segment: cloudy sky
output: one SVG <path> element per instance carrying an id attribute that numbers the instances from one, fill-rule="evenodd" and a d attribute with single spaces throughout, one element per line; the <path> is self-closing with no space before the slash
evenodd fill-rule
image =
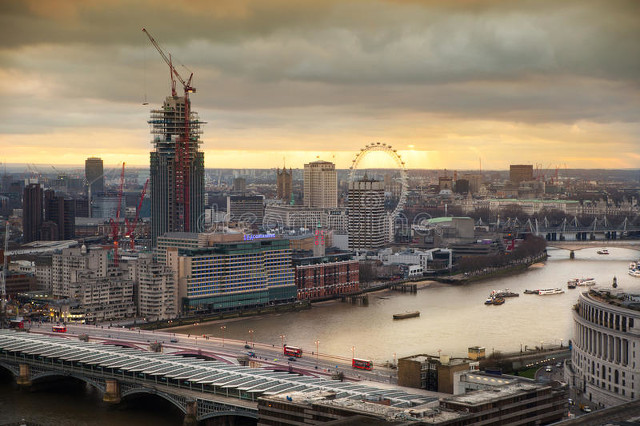
<path id="1" fill-rule="evenodd" d="M 184 75 L 194 72 L 192 106 L 206 122 L 203 143 L 207 167 L 275 167 L 285 163 L 296 168 L 319 157 L 346 168 L 363 145 L 380 140 L 398 149 L 409 168 L 478 169 L 507 169 L 510 164 L 539 164 L 544 168 L 639 168 L 640 160 L 640 2 L 611 0 L 514 1 L 438 0 L 232 0 L 138 0 L 0 0 L 0 162 L 81 165 L 88 156 L 101 156 L 107 164 L 147 165 L 151 146 L 147 121 L 150 108 L 159 106 L 170 91 L 168 68 L 141 30 L 144 26 L 181 65 L 177 70 Z"/>

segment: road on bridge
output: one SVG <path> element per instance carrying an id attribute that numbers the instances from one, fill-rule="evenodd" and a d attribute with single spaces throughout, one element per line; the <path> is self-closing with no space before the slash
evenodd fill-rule
<path id="1" fill-rule="evenodd" d="M 381 366 L 376 366 L 370 371 L 352 369 L 350 359 L 329 354 L 306 353 L 300 358 L 291 358 L 284 356 L 282 349 L 275 345 L 253 342 L 253 347 L 248 342 L 210 336 L 185 335 L 166 331 L 131 329 L 97 325 L 67 324 L 67 332 L 64 336 L 76 338 L 84 334 L 94 341 L 111 342 L 119 341 L 124 344 L 148 350 L 151 343 L 162 343 L 164 353 L 168 354 L 188 351 L 195 352 L 200 351 L 208 353 L 221 360 L 231 363 L 238 364 L 237 356 L 247 355 L 251 352 L 255 355 L 249 359 L 259 362 L 264 368 L 283 370 L 291 369 L 302 374 L 321 377 L 328 377 L 337 371 L 342 372 L 347 380 L 364 380 L 390 384 L 397 384 L 397 370 Z M 55 335 L 61 334 L 52 332 L 50 323 L 34 323 L 31 328 L 32 332 Z"/>

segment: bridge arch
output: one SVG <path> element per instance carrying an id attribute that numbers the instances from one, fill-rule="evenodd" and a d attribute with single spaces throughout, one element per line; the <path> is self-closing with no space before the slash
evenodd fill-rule
<path id="1" fill-rule="evenodd" d="M 242 417 L 254 419 L 258 419 L 258 413 L 249 412 L 227 411 L 215 411 L 203 415 L 198 417 L 198 421 L 203 421 L 211 418 L 227 416 Z"/>
<path id="2" fill-rule="evenodd" d="M 147 350 L 147 349 L 144 345 L 140 345 L 138 344 L 128 342 L 118 341 L 104 340 L 106 341 L 101 342 L 101 344 L 106 345 L 110 345 L 128 348 L 131 348 L 141 350 Z"/>
<path id="3" fill-rule="evenodd" d="M 159 391 L 157 389 L 144 387 L 136 387 L 121 391 L 121 399 L 137 395 L 152 395 L 160 397 L 171 403 L 180 410 L 183 414 L 187 413 L 186 403 L 186 399 L 182 397 L 177 397 L 170 394 Z"/>
<path id="4" fill-rule="evenodd" d="M 215 354 L 207 352 L 203 352 L 198 350 L 183 350 L 181 351 L 172 352 L 171 355 L 178 355 L 188 357 L 193 357 L 208 360 L 213 360 L 223 362 L 229 364 L 233 363 L 223 357 L 215 355 Z"/>
<path id="5" fill-rule="evenodd" d="M 19 367 L 14 365 L 9 364 L 2 362 L 0 362 L 0 367 L 4 368 L 6 370 L 11 373 L 14 377 L 18 377 L 19 375 Z"/>
<path id="6" fill-rule="evenodd" d="M 84 382 L 89 385 L 100 391 L 103 395 L 106 390 L 106 384 L 102 383 L 91 378 L 83 375 L 72 372 L 48 371 L 45 371 L 36 373 L 31 375 L 31 381 L 34 382 L 50 377 L 71 378 Z"/>

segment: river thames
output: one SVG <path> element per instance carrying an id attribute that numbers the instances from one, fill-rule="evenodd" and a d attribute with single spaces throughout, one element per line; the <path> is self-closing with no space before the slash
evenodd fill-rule
<path id="1" fill-rule="evenodd" d="M 253 341 L 280 346 L 283 335 L 287 343 L 302 347 L 308 354 L 316 350 L 315 341 L 319 341 L 320 352 L 350 358 L 353 350 L 356 357 L 369 358 L 377 364 L 392 360 L 395 352 L 397 357 L 422 353 L 464 356 L 469 346 L 484 346 L 489 354 L 493 351 L 519 351 L 521 346 L 533 347 L 566 344 L 573 334 L 571 308 L 583 287 L 568 291 L 567 279 L 595 277 L 599 288 L 610 287 L 615 275 L 621 290 L 640 293 L 640 279 L 627 275 L 629 261 L 636 261 L 640 253 L 634 250 L 609 248 L 610 255 L 598 255 L 595 248 L 576 251 L 576 259 L 570 260 L 568 251 L 550 249 L 548 261 L 516 275 L 459 286 L 437 284 L 410 294 L 388 291 L 369 294 L 369 305 L 365 306 L 336 302 L 318 304 L 305 311 L 190 326 L 172 330 L 180 333 L 221 335 L 223 325 L 226 339 L 251 340 L 249 330 L 253 330 Z M 158 399 L 128 406 L 108 407 L 96 392 L 84 386 L 63 386 L 44 391 L 30 392 L 18 390 L 9 374 L 3 370 L 0 375 L 0 424 L 23 419 L 40 424 L 72 425 L 89 424 L 94 425 L 147 424 L 159 425 L 182 424 L 182 415 Z M 490 291 L 506 288 L 521 295 L 517 298 L 508 298 L 502 306 L 485 306 L 484 302 Z M 521 294 L 525 289 L 552 288 L 563 288 L 564 294 L 543 296 Z M 394 321 L 391 316 L 395 313 L 420 310 L 420 317 Z"/>
<path id="2" fill-rule="evenodd" d="M 466 356 L 468 346 L 485 346 L 488 355 L 493 351 L 518 351 L 522 348 L 566 344 L 572 335 L 571 307 L 575 304 L 580 291 L 585 291 L 586 287 L 567 290 L 567 281 L 572 278 L 595 278 L 599 287 L 611 287 L 613 276 L 617 277 L 619 288 L 630 291 L 640 291 L 640 279 L 628 275 L 628 264 L 639 257 L 639 251 L 611 247 L 609 255 L 598 255 L 595 248 L 576 251 L 576 259 L 570 260 L 568 251 L 549 249 L 549 258 L 545 263 L 536 265 L 517 275 L 462 285 L 450 285 L 436 284 L 412 294 L 387 291 L 369 294 L 369 305 L 365 306 L 336 302 L 318 304 L 305 311 L 179 328 L 174 330 L 181 333 L 221 335 L 221 325 L 225 326 L 225 337 L 242 340 L 250 340 L 249 330 L 253 330 L 254 341 L 280 345 L 284 334 L 286 343 L 301 347 L 308 353 L 316 350 L 315 340 L 319 340 L 319 352 L 351 358 L 353 346 L 356 357 L 372 359 L 375 365 L 393 360 L 394 353 L 399 357 L 422 353 Z M 521 296 L 506 299 L 502 306 L 483 305 L 490 291 L 507 288 Z M 556 288 L 564 289 L 564 294 L 544 296 L 522 294 L 525 289 Z M 420 317 L 402 320 L 392 320 L 392 314 L 420 310 Z"/>

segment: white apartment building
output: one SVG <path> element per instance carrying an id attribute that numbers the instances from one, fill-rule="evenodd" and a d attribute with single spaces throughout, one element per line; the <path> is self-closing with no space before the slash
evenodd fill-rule
<path id="1" fill-rule="evenodd" d="M 333 163 L 319 160 L 304 165 L 304 206 L 314 208 L 336 208 L 338 204 L 337 189 L 337 174 Z"/>
<path id="2" fill-rule="evenodd" d="M 178 289 L 174 271 L 169 267 L 154 261 L 153 257 L 150 253 L 140 254 L 138 259 L 129 263 L 130 272 L 134 277 L 134 282 L 137 283 L 137 297 L 138 315 L 147 319 L 147 320 L 154 319 L 160 320 L 174 318 L 178 315 Z"/>

